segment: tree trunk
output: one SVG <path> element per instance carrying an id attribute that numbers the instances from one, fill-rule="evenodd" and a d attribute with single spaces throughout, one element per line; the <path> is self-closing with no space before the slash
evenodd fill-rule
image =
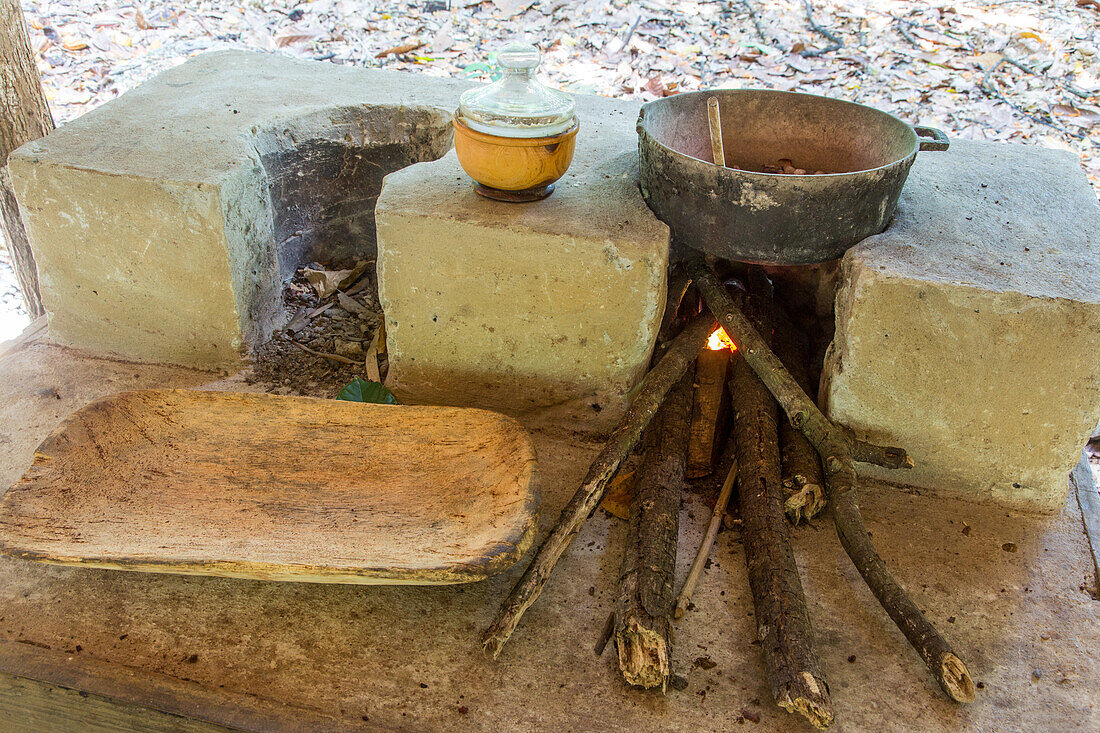
<path id="1" fill-rule="evenodd" d="M 17 279 L 29 313 L 34 318 L 44 314 L 39 290 L 37 270 L 15 199 L 7 166 L 8 157 L 13 150 L 25 143 L 44 136 L 54 129 L 54 123 L 41 88 L 40 78 L 30 45 L 25 18 L 17 0 L 0 0 L 0 76 L 0 227 L 13 261 Z"/>

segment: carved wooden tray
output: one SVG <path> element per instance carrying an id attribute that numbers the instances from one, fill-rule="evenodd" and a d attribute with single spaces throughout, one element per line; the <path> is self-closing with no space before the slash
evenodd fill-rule
<path id="1" fill-rule="evenodd" d="M 0 501 L 0 552 L 40 562 L 151 572 L 209 575 L 271 580 L 374 584 L 439 584 L 478 581 L 512 566 L 530 546 L 537 523 L 538 470 L 531 438 L 517 422 L 496 413 L 462 408 L 382 405 L 258 394 L 171 390 L 126 392 L 89 404 L 65 420 L 36 451 L 34 464 Z"/>

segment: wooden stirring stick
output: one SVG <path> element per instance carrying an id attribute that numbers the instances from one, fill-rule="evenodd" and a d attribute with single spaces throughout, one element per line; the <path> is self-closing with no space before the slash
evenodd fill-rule
<path id="1" fill-rule="evenodd" d="M 715 164 L 725 167 L 725 156 L 722 136 L 719 101 L 716 96 L 710 96 L 707 101 L 710 134 L 712 150 L 712 159 Z"/>

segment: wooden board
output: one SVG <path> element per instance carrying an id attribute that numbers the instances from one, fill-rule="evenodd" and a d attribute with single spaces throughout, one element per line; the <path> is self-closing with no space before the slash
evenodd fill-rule
<path id="1" fill-rule="evenodd" d="M 487 411 L 449 407 L 393 406 L 257 394 L 172 390 L 126 392 L 89 404 L 66 419 L 37 449 L 33 465 L 0 501 L 0 552 L 29 560 L 129 570 L 308 582 L 437 584 L 477 581 L 511 566 L 529 549 L 537 523 L 538 473 L 533 446 L 525 430 L 512 419 Z"/>

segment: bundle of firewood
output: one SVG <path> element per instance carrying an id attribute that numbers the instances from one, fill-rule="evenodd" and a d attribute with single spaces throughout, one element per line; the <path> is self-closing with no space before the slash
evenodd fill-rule
<path id="1" fill-rule="evenodd" d="M 840 541 L 869 587 L 951 698 L 964 703 L 974 700 L 974 686 L 966 667 L 887 570 L 872 544 L 856 503 L 856 460 L 902 470 L 912 465 L 903 449 L 866 444 L 827 419 L 807 395 L 812 382 L 804 337 L 772 296 L 770 282 L 761 269 L 750 268 L 744 284 L 731 292 L 700 259 L 693 259 L 670 282 L 670 295 L 652 367 L 629 409 L 484 635 L 484 650 L 495 659 L 527 608 L 536 600 L 556 564 L 582 524 L 600 504 L 610 480 L 641 443 L 616 607 L 607 635 L 615 640 L 622 676 L 632 685 L 665 690 L 672 676 L 672 622 L 682 615 L 704 566 L 736 481 L 743 542 L 761 649 L 769 684 L 777 704 L 824 729 L 834 718 L 824 671 L 814 648 L 812 625 L 790 541 L 790 525 L 818 514 L 828 497 Z M 707 532 L 678 598 L 674 591 L 680 497 L 688 479 L 711 473 L 726 433 L 732 465 L 721 488 Z M 709 351 L 705 345 L 716 329 L 715 316 L 734 350 Z M 710 310 L 694 316 L 685 295 L 692 284 Z"/>

